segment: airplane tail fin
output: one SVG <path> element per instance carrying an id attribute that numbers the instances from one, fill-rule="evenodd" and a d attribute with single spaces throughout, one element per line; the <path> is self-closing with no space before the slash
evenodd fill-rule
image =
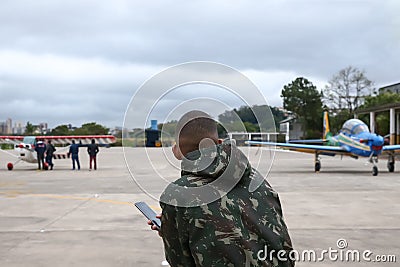
<path id="1" fill-rule="evenodd" d="M 325 111 L 323 117 L 323 138 L 324 140 L 329 139 L 332 135 L 332 133 L 330 131 L 329 120 L 328 113 L 329 112 Z"/>

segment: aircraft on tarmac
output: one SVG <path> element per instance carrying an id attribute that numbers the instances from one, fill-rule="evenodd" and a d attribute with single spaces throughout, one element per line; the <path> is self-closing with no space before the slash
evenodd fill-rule
<path id="1" fill-rule="evenodd" d="M 97 144 L 100 146 L 105 146 L 107 147 L 111 144 L 116 142 L 116 138 L 111 135 L 83 135 L 79 136 L 0 136 L 0 144 L 12 144 L 17 155 L 6 150 L 0 149 L 0 151 L 17 158 L 17 161 L 13 163 L 9 162 L 7 165 L 8 170 L 12 170 L 16 164 L 22 161 L 29 163 L 37 163 L 37 154 L 35 150 L 35 146 L 39 140 L 45 142 L 51 140 L 52 144 L 55 145 L 70 145 L 73 139 L 74 141 L 82 146 L 86 146 L 91 143 L 91 139 L 95 139 Z M 60 154 L 61 151 L 68 149 L 68 146 L 59 151 L 53 155 L 54 159 L 58 159 L 67 158 L 67 154 Z"/>
<path id="2" fill-rule="evenodd" d="M 325 111 L 323 120 L 324 130 L 323 139 L 289 141 L 289 143 L 281 143 L 257 141 L 248 141 L 245 143 L 252 145 L 259 145 L 274 146 L 299 152 L 310 153 L 315 154 L 315 172 L 319 172 L 321 168 L 320 156 L 325 155 L 329 156 L 342 155 L 349 156 L 356 159 L 360 157 L 368 157 L 368 162 L 373 164 L 372 172 L 373 176 L 378 175 L 378 168 L 376 164 L 378 161 L 378 157 L 382 154 L 388 154 L 388 161 L 387 166 L 389 172 L 394 172 L 395 162 L 395 152 L 400 150 L 400 145 L 384 145 L 384 138 L 381 136 L 370 132 L 368 126 L 362 121 L 358 119 L 351 119 L 346 121 L 338 134 L 334 136 L 331 134 L 329 126 L 328 113 Z"/>

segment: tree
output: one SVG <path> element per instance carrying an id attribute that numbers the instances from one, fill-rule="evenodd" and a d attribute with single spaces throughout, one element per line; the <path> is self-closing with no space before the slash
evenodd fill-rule
<path id="1" fill-rule="evenodd" d="M 322 128 L 322 95 L 312 83 L 307 79 L 302 77 L 298 77 L 288 85 L 285 85 L 282 91 L 281 96 L 283 99 L 284 108 L 289 111 L 293 112 L 297 115 L 301 122 L 307 138 L 321 137 L 320 136 Z"/>
<path id="2" fill-rule="evenodd" d="M 58 126 L 53 129 L 52 128 L 51 135 L 62 136 L 69 135 L 70 133 L 68 126 L 69 125 L 60 125 Z"/>
<path id="3" fill-rule="evenodd" d="M 87 123 L 82 125 L 81 127 L 74 130 L 73 133 L 73 134 L 78 135 L 104 135 L 108 134 L 109 130 L 109 129 L 105 127 L 94 122 L 90 122 L 92 123 Z"/>
<path id="4" fill-rule="evenodd" d="M 25 128 L 25 135 L 32 135 L 36 129 L 36 127 L 28 121 Z"/>
<path id="5" fill-rule="evenodd" d="M 286 114 L 283 111 L 276 107 L 271 107 L 271 111 L 273 115 L 275 123 L 275 126 L 278 130 L 279 128 L 279 122 L 285 119 L 286 118 Z"/>
<path id="6" fill-rule="evenodd" d="M 361 71 L 354 67 L 349 66 L 339 71 L 336 75 L 334 75 L 328 83 L 323 92 L 325 102 L 328 107 L 338 112 L 342 111 L 344 109 L 348 110 L 349 117 L 353 117 L 354 113 L 360 106 L 367 95 L 371 95 L 373 90 L 373 82 L 368 79 L 365 74 L 365 71 Z"/>
<path id="7" fill-rule="evenodd" d="M 226 127 L 228 127 L 230 131 L 242 131 L 246 130 L 248 132 L 259 132 L 261 127 L 262 131 L 266 131 L 275 132 L 277 125 L 273 121 L 276 123 L 283 119 L 283 113 L 276 108 L 270 107 L 266 105 L 253 105 L 252 107 L 242 106 L 238 109 L 228 110 L 218 116 L 219 122 Z M 219 131 L 220 134 L 224 131 Z M 267 111 L 270 110 L 271 112 Z"/>
<path id="8" fill-rule="evenodd" d="M 58 135 L 62 136 L 69 135 L 105 135 L 109 133 L 109 129 L 105 127 L 94 122 L 90 122 L 92 123 L 88 123 L 84 124 L 79 128 L 73 130 L 69 129 L 72 128 L 67 125 L 61 125 L 57 126 L 51 131 L 51 135 Z"/>
<path id="9" fill-rule="evenodd" d="M 361 108 L 365 108 L 374 107 L 386 104 L 397 103 L 399 103 L 400 101 L 400 94 L 395 93 L 391 92 L 386 92 L 376 95 L 373 96 L 373 95 L 365 97 L 365 101 Z"/>

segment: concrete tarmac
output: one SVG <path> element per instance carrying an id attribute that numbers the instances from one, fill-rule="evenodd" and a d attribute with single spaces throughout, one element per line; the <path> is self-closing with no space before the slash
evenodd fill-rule
<path id="1" fill-rule="evenodd" d="M 126 148 L 126 159 L 137 181 L 133 180 L 126 165 L 122 148 L 103 148 L 98 155 L 98 171 L 88 171 L 88 156 L 83 149 L 80 154 L 81 171 L 71 171 L 71 160 L 56 160 L 54 171 L 38 171 L 35 164 L 19 163 L 13 171 L 6 171 L 6 163 L 15 161 L 10 155 L 0 153 L 0 266 L 160 266 L 164 259 L 162 241 L 155 232 L 150 230 L 145 219 L 132 203 L 138 201 L 145 201 L 156 210 L 160 211 L 157 200 L 165 185 L 179 176 L 179 163 L 173 159 L 169 149 Z M 397 263 L 359 262 L 332 260 L 325 254 L 324 260 L 298 262 L 297 266 L 397 266 L 400 261 L 400 172 L 388 173 L 385 160 L 379 161 L 380 174 L 374 178 L 371 173 L 372 166 L 365 165 L 366 159 L 357 160 L 337 157 L 323 157 L 321 173 L 314 173 L 313 155 L 282 151 L 276 152 L 272 167 L 267 179 L 280 195 L 285 217 L 295 249 L 301 254 L 306 250 L 313 250 L 320 259 L 322 251 L 331 248 L 340 251 L 358 250 L 361 254 L 368 249 L 371 261 L 380 255 L 396 256 Z M 253 159 L 261 151 L 251 147 L 250 152 L 253 166 L 258 163 Z M 265 173 L 270 166 L 261 162 L 258 169 Z M 348 246 L 339 250 L 337 244 L 339 239 Z M 396 167 L 400 169 L 399 161 Z"/>

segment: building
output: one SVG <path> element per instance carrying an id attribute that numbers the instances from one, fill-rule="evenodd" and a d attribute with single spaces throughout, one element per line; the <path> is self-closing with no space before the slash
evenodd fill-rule
<path id="1" fill-rule="evenodd" d="M 287 140 L 285 141 L 291 140 L 295 140 L 304 138 L 305 133 L 304 132 L 301 124 L 295 116 L 289 116 L 288 118 L 279 122 L 280 130 L 281 133 L 288 133 L 288 136 L 286 136 Z"/>
<path id="2" fill-rule="evenodd" d="M 379 93 L 391 92 L 395 93 L 400 94 L 400 83 L 395 83 L 397 84 L 394 84 L 382 87 L 379 89 Z"/>
<path id="3" fill-rule="evenodd" d="M 5 134 L 10 135 L 12 134 L 12 119 L 10 118 L 9 117 L 6 121 L 6 129 Z"/>
<path id="4" fill-rule="evenodd" d="M 43 122 L 39 124 L 38 127 L 38 128 L 40 132 L 40 134 L 47 134 L 49 129 L 48 128 L 48 123 L 44 122 Z"/>
<path id="5" fill-rule="evenodd" d="M 357 111 L 357 115 L 364 114 L 369 114 L 370 118 L 370 131 L 375 132 L 376 117 L 376 113 L 389 112 L 390 127 L 389 128 L 390 144 L 392 145 L 396 144 L 400 144 L 400 103 L 388 103 L 390 104 L 385 104 L 377 106 L 359 110 Z M 394 84 L 382 87 L 379 89 L 379 93 L 391 92 L 393 93 L 400 94 L 400 83 L 396 83 Z"/>
<path id="6" fill-rule="evenodd" d="M 1 135 L 5 134 L 6 128 L 6 122 L 0 122 L 0 134 L 3 134 Z"/>
<path id="7" fill-rule="evenodd" d="M 13 119 L 9 118 L 4 122 L 0 122 L 0 134 L 9 135 L 11 135 L 13 133 L 12 124 L 12 120 Z"/>
<path id="8" fill-rule="evenodd" d="M 13 132 L 13 134 L 17 135 L 21 135 L 24 134 L 25 130 L 25 129 L 24 125 L 20 122 L 16 122 L 14 125 Z"/>

